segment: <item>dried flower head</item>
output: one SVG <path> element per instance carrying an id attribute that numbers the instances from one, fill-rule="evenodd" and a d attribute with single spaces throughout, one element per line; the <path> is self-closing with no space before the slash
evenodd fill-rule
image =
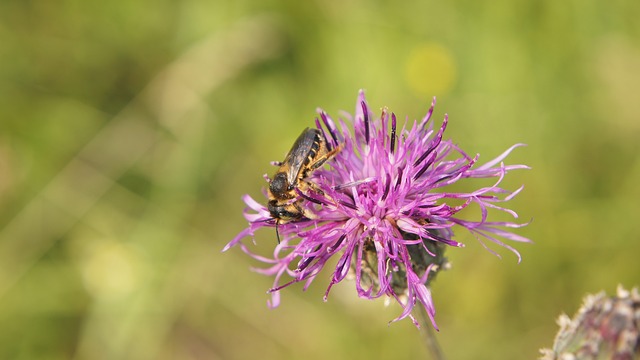
<path id="1" fill-rule="evenodd" d="M 637 288 L 627 291 L 619 285 L 616 297 L 609 297 L 603 292 L 593 295 L 588 295 L 579 311 L 572 319 L 565 315 L 560 316 L 558 322 L 560 329 L 554 341 L 553 349 L 542 349 L 542 360 L 608 359 L 621 360 L 630 360 L 640 358 L 640 295 Z"/>
<path id="2" fill-rule="evenodd" d="M 271 266 L 256 271 L 275 277 L 270 306 L 278 306 L 280 289 L 294 283 L 305 281 L 305 290 L 331 257 L 339 257 L 325 295 L 325 301 L 332 286 L 353 274 L 358 296 L 369 299 L 384 297 L 397 300 L 404 310 L 394 321 L 409 317 L 418 325 L 411 312 L 418 301 L 422 304 L 435 328 L 435 312 L 428 282 L 435 272 L 447 264 L 442 252 L 446 246 L 463 247 L 462 243 L 453 240 L 452 228 L 457 226 L 470 231 L 485 247 L 482 238 L 512 250 L 520 258 L 519 253 L 499 238 L 520 242 L 530 241 L 507 230 L 525 225 L 512 222 L 494 222 L 488 220 L 488 209 L 497 209 L 517 218 L 516 212 L 497 205 L 516 196 L 522 187 L 512 193 L 499 187 L 504 175 L 511 170 L 528 168 L 523 165 L 505 165 L 501 162 L 513 149 L 523 144 L 516 144 L 496 158 L 477 167 L 478 155 L 470 157 L 452 142 L 442 138 L 448 122 L 446 114 L 441 126 L 435 131 L 431 117 L 435 104 L 435 97 L 426 116 L 409 127 L 398 128 L 395 114 L 383 109 L 379 118 L 373 115 L 361 90 L 356 106 L 355 116 L 339 120 L 337 125 L 326 112 L 319 110 L 320 119 L 316 119 L 316 127 L 322 130 L 327 146 L 333 148 L 341 147 L 341 151 L 322 168 L 308 174 L 306 181 L 315 185 L 307 191 L 298 191 L 296 200 L 307 216 L 299 220 L 277 224 L 267 208 L 247 195 L 242 198 L 249 208 L 244 214 L 250 225 L 224 247 L 224 251 L 235 245 L 254 258 Z M 277 226 L 282 239 L 270 258 L 254 254 L 241 240 L 261 228 Z M 447 191 L 447 187 L 465 178 L 495 178 L 495 184 L 466 193 Z M 459 218 L 459 212 L 473 204 L 479 207 L 480 219 L 475 221 Z M 283 276 L 289 276 L 291 280 L 282 282 Z M 353 134 L 347 123 L 353 123 Z"/>

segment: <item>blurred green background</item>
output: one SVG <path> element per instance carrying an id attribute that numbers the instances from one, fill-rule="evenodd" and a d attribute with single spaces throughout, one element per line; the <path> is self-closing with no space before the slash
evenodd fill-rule
<path id="1" fill-rule="evenodd" d="M 321 300 L 331 273 L 324 271 L 306 293 L 299 284 L 282 291 L 282 306 L 272 311 L 265 306 L 272 280 L 249 270 L 257 263 L 235 248 L 223 254 L 220 249 L 244 227 L 242 193 L 258 197 L 271 161 L 281 159 L 303 127 L 312 125 L 318 105 L 336 117 L 341 109 L 353 112 L 358 89 L 365 88 L 372 110 L 387 106 L 402 118 L 421 118 L 435 95 L 437 125 L 447 111 L 451 120 L 446 136 L 486 162 L 517 141 L 530 145 L 515 151 L 507 162 L 528 164 L 534 169 L 510 173 L 504 185 L 512 190 L 525 183 L 525 190 L 509 206 L 534 223 L 518 232 L 533 239 L 535 244 L 516 244 L 524 257 L 521 264 L 504 248 L 502 261 L 488 252 L 464 230 L 456 234 L 468 247 L 447 251 L 454 268 L 440 275 L 433 285 L 441 347 L 449 359 L 536 359 L 539 347 L 550 346 L 557 328 L 554 320 L 562 312 L 575 313 L 585 293 L 640 284 L 640 119 L 640 1 L 597 1 L 285 1 L 19 1 L 0 1 L 0 359 L 403 359 L 427 357 L 419 331 L 407 320 L 387 326 L 400 312 L 399 306 L 357 299 L 351 282 L 335 287 L 327 303 Z M 274 232 L 263 231 L 255 241 L 267 253 L 275 243 Z"/>

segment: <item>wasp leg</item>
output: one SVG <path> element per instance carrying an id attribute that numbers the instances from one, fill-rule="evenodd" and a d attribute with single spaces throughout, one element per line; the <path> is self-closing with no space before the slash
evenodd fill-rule
<path id="1" fill-rule="evenodd" d="M 312 220 L 317 218 L 317 216 L 313 211 L 302 206 L 301 198 L 299 198 L 290 204 L 295 210 L 290 213 L 295 213 L 299 215 L 296 219 L 292 219 L 292 221 L 301 220 L 305 220 L 300 218 L 304 218 Z M 303 198 L 307 198 L 307 200 L 311 200 L 313 199 L 309 199 L 302 193 L 301 193 Z M 309 183 L 305 182 L 303 183 L 306 185 Z"/>
<path id="2" fill-rule="evenodd" d="M 309 181 L 305 181 L 305 183 L 308 187 L 308 189 L 320 195 L 324 195 L 324 192 L 319 188 L 317 184 L 314 183 Z"/>
<path id="3" fill-rule="evenodd" d="M 305 208 L 301 208 L 297 206 L 296 206 L 300 211 L 302 215 L 306 218 L 310 220 L 312 220 L 317 218 L 317 215 L 310 210 Z"/>
<path id="4" fill-rule="evenodd" d="M 342 148 L 342 144 L 337 147 L 336 148 L 320 157 L 313 162 L 308 165 L 309 167 L 309 171 L 312 171 L 317 169 L 320 167 L 327 161 L 334 157 Z"/>

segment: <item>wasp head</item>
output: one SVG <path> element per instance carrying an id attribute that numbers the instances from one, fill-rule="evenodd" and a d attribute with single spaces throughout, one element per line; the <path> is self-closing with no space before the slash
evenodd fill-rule
<path id="1" fill-rule="evenodd" d="M 288 204 L 283 204 L 276 200 L 270 200 L 268 203 L 268 209 L 271 214 L 278 222 L 282 221 L 285 222 L 293 220 L 301 219 L 303 216 L 302 211 L 296 203 Z"/>

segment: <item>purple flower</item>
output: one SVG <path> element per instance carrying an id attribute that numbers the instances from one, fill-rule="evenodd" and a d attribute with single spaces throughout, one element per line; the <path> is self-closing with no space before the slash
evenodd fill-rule
<path id="1" fill-rule="evenodd" d="M 223 252 L 236 245 L 253 258 L 270 265 L 256 271 L 275 277 L 270 307 L 279 305 L 279 291 L 287 286 L 304 280 L 306 290 L 329 259 L 339 257 L 325 295 L 325 301 L 332 286 L 351 274 L 355 281 L 357 293 L 360 297 L 371 299 L 383 296 L 396 299 L 404 310 L 394 321 L 409 317 L 418 325 L 411 313 L 417 302 L 421 303 L 435 328 L 435 311 L 428 283 L 436 271 L 447 265 L 442 253 L 447 246 L 464 247 L 462 243 L 453 240 L 452 228 L 457 226 L 469 231 L 488 249 L 483 239 L 505 247 L 520 257 L 518 252 L 500 238 L 524 243 L 530 240 L 506 230 L 527 224 L 488 221 L 488 209 L 497 209 L 517 218 L 516 212 L 498 205 L 521 192 L 522 187 L 512 192 L 498 187 L 504 176 L 509 170 L 529 168 L 523 165 L 505 165 L 501 162 L 511 151 L 523 144 L 516 144 L 495 159 L 476 167 L 478 156 L 470 157 L 452 142 L 442 138 L 448 122 L 447 115 L 437 132 L 430 120 L 435 104 L 435 97 L 427 114 L 420 122 L 414 121 L 411 127 L 397 128 L 396 116 L 384 108 L 379 119 L 371 112 L 361 91 L 358 98 L 355 117 L 347 116 L 347 122 L 340 119 L 337 124 L 321 109 L 315 124 L 323 133 L 329 148 L 341 147 L 341 151 L 322 168 L 310 173 L 306 180 L 315 185 L 306 191 L 298 191 L 301 206 L 310 216 L 295 221 L 277 224 L 282 241 L 274 248 L 273 259 L 255 254 L 240 240 L 253 234 L 257 229 L 276 226 L 276 222 L 263 204 L 246 195 L 242 198 L 249 208 L 244 214 L 250 225 L 224 247 Z M 464 193 L 446 189 L 463 178 L 496 178 L 494 185 Z M 480 219 L 475 221 L 460 218 L 459 212 L 473 204 L 480 209 Z M 353 123 L 354 135 L 346 123 Z"/>

